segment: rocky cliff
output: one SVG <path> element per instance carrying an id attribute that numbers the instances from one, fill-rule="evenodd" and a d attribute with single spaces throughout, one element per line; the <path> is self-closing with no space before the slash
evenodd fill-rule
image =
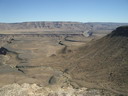
<path id="1" fill-rule="evenodd" d="M 115 29 L 117 27 L 123 25 L 128 25 L 127 23 L 89 23 L 73 22 L 24 22 L 22 23 L 0 23 L 0 33 L 3 34 L 25 34 L 23 33 L 27 34 L 29 33 L 34 34 L 32 33 L 37 34 L 35 33 L 40 34 L 80 34 L 85 31 L 91 31 L 97 33 L 108 33 Z"/>

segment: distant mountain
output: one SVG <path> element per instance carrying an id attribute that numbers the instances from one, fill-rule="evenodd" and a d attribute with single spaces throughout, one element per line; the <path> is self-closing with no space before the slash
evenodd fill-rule
<path id="1" fill-rule="evenodd" d="M 105 34 L 110 32 L 116 28 L 123 25 L 128 25 L 128 23 L 89 23 L 73 22 L 25 22 L 21 23 L 0 23 L 0 34 L 54 34 L 52 33 L 57 34 L 80 34 L 84 31 L 91 31 L 95 33 Z"/>

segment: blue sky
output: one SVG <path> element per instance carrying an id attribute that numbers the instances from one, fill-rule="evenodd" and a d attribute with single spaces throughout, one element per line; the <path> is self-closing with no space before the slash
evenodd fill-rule
<path id="1" fill-rule="evenodd" d="M 16 22 L 35 21 L 70 21 L 89 22 L 127 22 L 128 24 L 128 0 L 0 0 L 0 22 Z"/>

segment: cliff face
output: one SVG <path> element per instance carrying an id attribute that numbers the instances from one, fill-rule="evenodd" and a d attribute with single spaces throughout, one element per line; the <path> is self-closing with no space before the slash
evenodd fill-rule
<path id="1" fill-rule="evenodd" d="M 83 24 L 85 23 L 73 22 L 26 22 L 22 23 L 17 23 L 7 24 L 9 23 L 4 24 L 0 24 L 0 30 L 29 30 L 34 29 L 35 31 L 38 30 L 36 31 L 40 30 L 45 31 L 45 30 L 50 31 L 55 31 L 53 30 L 57 31 L 55 30 L 62 31 L 71 31 L 69 30 L 74 31 L 80 31 L 85 30 L 89 28 L 90 28 L 90 26 Z"/>
<path id="2" fill-rule="evenodd" d="M 73 22 L 24 22 L 22 23 L 0 23 L 0 33 L 6 34 L 21 33 L 19 34 L 27 33 L 25 34 L 32 33 L 30 34 L 36 33 L 41 34 L 45 33 L 50 34 L 54 33 L 65 34 L 72 34 L 74 33 L 81 34 L 81 32 L 90 30 L 90 31 L 98 33 L 108 33 L 115 29 L 117 27 L 121 25 L 128 25 L 127 23 L 89 23 Z M 46 31 L 48 32 L 45 32 Z M 57 32 L 54 32 L 55 31 Z"/>

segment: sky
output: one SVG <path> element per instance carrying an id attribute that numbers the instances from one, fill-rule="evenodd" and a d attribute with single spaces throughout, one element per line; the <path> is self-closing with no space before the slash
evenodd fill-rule
<path id="1" fill-rule="evenodd" d="M 64 21 L 83 22 L 113 22 L 128 23 L 128 0 L 0 0 L 0 22 L 7 23 L 25 22 L 32 21 Z"/>

